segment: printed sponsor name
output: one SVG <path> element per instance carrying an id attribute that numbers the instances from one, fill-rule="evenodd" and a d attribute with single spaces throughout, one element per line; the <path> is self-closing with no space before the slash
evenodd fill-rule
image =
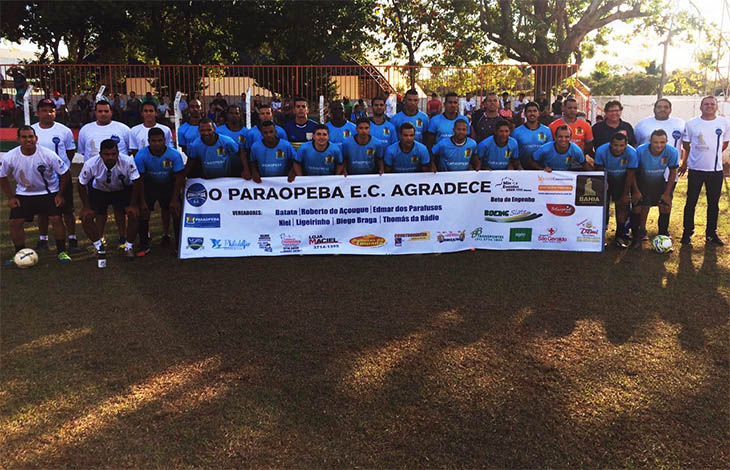
<path id="1" fill-rule="evenodd" d="M 424 232 L 408 233 L 398 233 L 394 234 L 394 244 L 398 247 L 402 246 L 403 242 L 409 242 L 426 241 L 430 240 L 430 234 L 429 230 Z"/>
<path id="2" fill-rule="evenodd" d="M 561 217 L 567 217 L 573 215 L 575 212 L 575 207 L 569 204 L 553 204 L 547 203 L 546 207 L 551 214 Z"/>
<path id="3" fill-rule="evenodd" d="M 512 242 L 532 242 L 532 228 L 524 228 L 516 227 L 514 228 L 510 228 L 509 241 Z"/>
<path id="4" fill-rule="evenodd" d="M 281 243 L 282 247 L 281 253 L 297 253 L 301 252 L 301 240 L 295 236 L 287 234 L 280 234 Z"/>
<path id="5" fill-rule="evenodd" d="M 558 235 L 558 229 L 551 227 L 548 228 L 546 233 L 538 235 L 538 241 L 544 243 L 563 243 L 567 242 L 567 237 L 560 235 Z"/>
<path id="6" fill-rule="evenodd" d="M 236 240 L 228 239 L 210 239 L 211 243 L 211 248 L 217 250 L 245 250 L 251 244 L 243 239 Z"/>
<path id="7" fill-rule="evenodd" d="M 462 242 L 466 240 L 465 230 L 458 230 L 456 231 L 439 231 L 437 235 L 437 239 L 438 243 L 451 242 Z"/>
<path id="8" fill-rule="evenodd" d="M 212 214 L 187 214 L 186 212 L 185 217 L 184 226 L 190 228 L 220 228 L 221 224 L 221 219 L 220 214 L 210 213 Z"/>
<path id="9" fill-rule="evenodd" d="M 386 244 L 386 239 L 376 235 L 371 234 L 350 238 L 349 243 L 355 246 L 366 248 L 370 248 L 382 246 Z"/>
<path id="10" fill-rule="evenodd" d="M 200 250 L 204 249 L 204 238 L 202 237 L 188 237 L 187 240 L 188 243 L 186 248 L 188 249 L 195 250 Z"/>
<path id="11" fill-rule="evenodd" d="M 309 246 L 313 246 L 314 249 L 325 249 L 338 248 L 340 243 L 336 238 L 332 237 L 325 237 L 321 235 L 310 235 L 308 239 Z"/>
<path id="12" fill-rule="evenodd" d="M 257 242 L 258 244 L 258 248 L 264 251 L 265 252 L 270 253 L 273 251 L 271 241 L 271 236 L 268 234 L 259 234 L 258 240 Z"/>
<path id="13" fill-rule="evenodd" d="M 500 234 L 499 235 L 495 234 L 488 234 L 484 233 L 482 227 L 478 227 L 471 231 L 470 235 L 472 239 L 476 241 L 493 242 L 504 242 L 504 236 Z"/>
<path id="14" fill-rule="evenodd" d="M 484 209 L 484 215 L 485 221 L 500 223 L 511 223 L 522 222 L 537 219 L 543 215 L 539 213 L 533 213 L 529 211 L 520 209 L 507 209 L 496 208 L 492 209 Z"/>

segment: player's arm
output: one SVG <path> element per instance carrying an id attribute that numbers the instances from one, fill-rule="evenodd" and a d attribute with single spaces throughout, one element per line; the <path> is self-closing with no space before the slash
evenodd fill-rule
<path id="1" fill-rule="evenodd" d="M 262 182 L 259 169 L 258 163 L 256 160 L 252 160 L 248 163 L 250 164 L 251 178 L 254 182 L 258 183 Z"/>
<path id="2" fill-rule="evenodd" d="M 377 160 L 377 164 L 378 174 L 381 175 L 383 174 L 385 170 L 384 159 L 382 158 L 378 158 Z"/>
<path id="3" fill-rule="evenodd" d="M 20 201 L 15 195 L 9 184 L 7 177 L 3 176 L 4 177 L 0 177 L 0 186 L 8 198 L 8 206 L 11 208 L 20 207 Z"/>
<path id="4" fill-rule="evenodd" d="M 534 158 L 534 153 L 533 156 L 530 156 L 529 163 L 530 168 L 534 169 L 535 170 L 542 170 L 543 168 L 543 166 L 538 163 Z"/>
<path id="5" fill-rule="evenodd" d="M 250 167 L 249 162 L 248 153 L 243 145 L 239 145 L 239 156 L 243 169 L 241 175 L 243 179 L 247 180 L 251 180 L 252 176 Z"/>
<path id="6" fill-rule="evenodd" d="M 126 208 L 125 212 L 129 215 L 139 215 L 140 208 L 139 205 L 139 201 L 143 194 L 144 189 L 143 185 L 142 176 L 133 181 L 132 189 L 131 204 Z"/>
<path id="7" fill-rule="evenodd" d="M 623 192 L 621 198 L 618 202 L 625 205 L 631 195 L 632 202 L 637 204 L 642 200 L 642 195 L 638 188 L 636 177 L 636 172 L 634 168 L 630 168 L 627 170 L 627 174 Z"/>
<path id="8" fill-rule="evenodd" d="M 667 206 L 672 207 L 672 199 L 671 192 L 673 187 L 675 183 L 677 172 L 677 167 L 673 168 L 670 168 L 670 173 L 669 171 L 668 179 L 665 184 L 665 188 L 663 193 L 659 199 L 664 202 Z"/>
<path id="9" fill-rule="evenodd" d="M 435 142 L 435 134 L 427 131 L 423 131 L 423 144 L 428 148 L 429 152 L 430 152 Z"/>
<path id="10" fill-rule="evenodd" d="M 65 190 L 68 186 L 72 184 L 71 179 L 71 174 L 70 170 L 68 170 L 60 176 L 59 181 L 59 189 L 55 197 L 55 201 L 56 207 L 61 207 L 65 202 L 63 195 Z"/>
<path id="11" fill-rule="evenodd" d="M 688 164 L 688 157 L 690 153 L 691 147 L 691 142 L 682 141 L 683 150 L 681 158 L 681 163 L 678 170 L 678 175 L 682 176 L 686 173 Z"/>
<path id="12" fill-rule="evenodd" d="M 178 216 L 181 214 L 181 209 L 180 194 L 184 185 L 185 179 L 185 170 L 174 173 L 175 180 L 173 189 L 171 197 L 171 201 L 169 206 L 172 213 Z"/>
<path id="13" fill-rule="evenodd" d="M 343 163 L 338 163 L 336 166 L 335 171 L 335 175 L 344 175 L 346 176 L 345 164 Z"/>
<path id="14" fill-rule="evenodd" d="M 91 209 L 86 185 L 79 180 L 77 183 L 77 188 L 80 200 L 82 204 L 82 208 L 79 215 L 82 220 L 84 220 L 94 215 L 94 211 Z"/>
<path id="15" fill-rule="evenodd" d="M 508 170 L 523 170 L 519 157 L 515 158 L 511 158 L 508 163 Z"/>
<path id="16" fill-rule="evenodd" d="M 302 168 L 300 162 L 299 162 L 295 160 L 293 163 L 292 168 L 289 174 L 288 180 L 289 182 L 293 182 L 294 181 L 296 176 L 302 176 L 303 174 Z"/>
<path id="17" fill-rule="evenodd" d="M 469 169 L 473 170 L 478 171 L 481 169 L 481 161 L 478 156 L 476 151 L 472 151 L 472 156 L 471 154 Z"/>
<path id="18" fill-rule="evenodd" d="M 70 162 L 72 163 L 76 153 L 76 150 L 74 149 L 72 150 L 66 150 L 67 157 L 69 161 Z"/>

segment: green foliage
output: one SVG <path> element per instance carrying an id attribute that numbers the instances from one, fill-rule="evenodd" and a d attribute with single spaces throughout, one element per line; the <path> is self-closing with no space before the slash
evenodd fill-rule
<path id="1" fill-rule="evenodd" d="M 633 71 L 617 66 L 612 66 L 604 62 L 598 62 L 592 74 L 579 78 L 591 88 L 591 94 L 599 96 L 632 95 L 654 95 L 660 83 L 661 68 L 656 65 L 655 60 L 645 64 L 643 71 Z M 675 70 L 669 75 L 663 90 L 663 95 L 692 95 L 704 93 L 706 80 L 702 71 L 693 69 L 691 70 Z"/>

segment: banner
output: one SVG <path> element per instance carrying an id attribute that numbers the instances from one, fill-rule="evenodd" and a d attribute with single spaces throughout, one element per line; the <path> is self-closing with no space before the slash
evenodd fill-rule
<path id="1" fill-rule="evenodd" d="M 301 177 L 289 184 L 286 178 L 264 178 L 261 184 L 237 178 L 191 179 L 187 181 L 182 221 L 180 258 L 300 255 L 305 254 L 400 254 L 452 252 L 471 249 L 522 250 L 526 249 L 600 252 L 603 248 L 604 226 L 605 178 L 603 172 L 469 171 L 463 172 Z"/>

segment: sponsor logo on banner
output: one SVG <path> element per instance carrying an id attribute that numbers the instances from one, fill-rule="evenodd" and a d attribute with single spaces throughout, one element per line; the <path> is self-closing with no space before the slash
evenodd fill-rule
<path id="1" fill-rule="evenodd" d="M 340 243 L 336 238 L 332 237 L 324 237 L 321 235 L 310 235 L 308 241 L 309 241 L 309 245 L 314 247 L 314 249 L 325 249 L 338 248 Z"/>
<path id="2" fill-rule="evenodd" d="M 532 242 L 532 228 L 524 228 L 516 227 L 514 228 L 510 228 L 509 241 L 512 242 Z"/>
<path id="3" fill-rule="evenodd" d="M 297 253 L 301 252 L 301 240 L 295 236 L 287 234 L 280 234 L 282 249 L 281 253 Z"/>
<path id="4" fill-rule="evenodd" d="M 438 243 L 451 242 L 462 242 L 466 240 L 465 229 L 460 231 L 439 231 L 437 237 L 436 236 Z"/>
<path id="5" fill-rule="evenodd" d="M 589 219 L 585 219 L 580 222 L 576 224 L 578 228 L 579 232 L 579 236 L 577 238 L 577 242 L 597 243 L 601 243 L 601 238 L 599 234 L 599 228 L 593 224 L 593 222 Z"/>
<path id="6" fill-rule="evenodd" d="M 569 204 L 552 204 L 548 203 L 546 206 L 549 212 L 556 216 L 563 217 L 567 217 L 573 215 L 575 212 L 575 207 Z"/>
<path id="7" fill-rule="evenodd" d="M 211 239 L 212 249 L 231 250 L 245 250 L 251 244 L 243 239 L 234 240 L 228 239 Z"/>
<path id="8" fill-rule="evenodd" d="M 604 188 L 604 176 L 595 176 L 577 175 L 575 203 L 576 206 L 603 206 Z"/>
<path id="9" fill-rule="evenodd" d="M 485 221 L 500 223 L 511 223 L 522 222 L 536 219 L 542 216 L 542 214 L 520 209 L 484 209 L 484 215 Z"/>
<path id="10" fill-rule="evenodd" d="M 548 228 L 546 233 L 538 235 L 538 241 L 545 243 L 563 243 L 567 242 L 567 238 L 561 235 L 558 235 L 558 230 L 553 227 Z"/>
<path id="11" fill-rule="evenodd" d="M 272 251 L 271 238 L 269 234 L 260 234 L 258 238 L 258 248 L 264 251 L 265 252 L 271 253 Z"/>
<path id="12" fill-rule="evenodd" d="M 220 214 L 210 213 L 212 214 L 187 214 L 186 212 L 185 217 L 184 226 L 191 228 L 220 228 L 221 224 L 221 219 Z"/>
<path id="13" fill-rule="evenodd" d="M 471 231 L 471 239 L 476 241 L 493 242 L 504 242 L 504 235 L 489 234 L 485 234 L 482 227 L 478 227 Z"/>
<path id="14" fill-rule="evenodd" d="M 500 183 L 496 184 L 495 188 L 501 187 L 503 191 L 510 192 L 517 192 L 515 191 L 524 192 L 532 192 L 532 189 L 525 188 L 520 186 L 519 182 L 515 181 L 512 177 L 503 177 Z"/>
<path id="15" fill-rule="evenodd" d="M 376 235 L 371 234 L 355 237 L 349 240 L 349 243 L 355 246 L 366 248 L 378 247 L 382 246 L 386 244 L 386 239 Z"/>
<path id="16" fill-rule="evenodd" d="M 426 241 L 430 240 L 430 231 L 425 232 L 407 233 L 398 233 L 394 234 L 394 244 L 398 247 L 402 246 L 403 242 L 409 242 Z"/>
<path id="17" fill-rule="evenodd" d="M 262 211 L 260 210 L 234 210 L 231 212 L 233 216 L 258 216 L 262 215 Z"/>
<path id="18" fill-rule="evenodd" d="M 207 198 L 207 190 L 202 184 L 198 183 L 194 183 L 188 187 L 185 196 L 188 203 L 195 207 L 200 207 L 206 202 Z"/>
<path id="19" fill-rule="evenodd" d="M 202 237 L 188 237 L 187 240 L 188 244 L 186 248 L 189 249 L 195 250 L 204 249 L 204 238 Z"/>
<path id="20" fill-rule="evenodd" d="M 569 177 L 547 174 L 542 175 L 538 175 L 538 193 L 552 195 L 556 194 L 570 194 L 573 190 L 573 179 Z"/>

